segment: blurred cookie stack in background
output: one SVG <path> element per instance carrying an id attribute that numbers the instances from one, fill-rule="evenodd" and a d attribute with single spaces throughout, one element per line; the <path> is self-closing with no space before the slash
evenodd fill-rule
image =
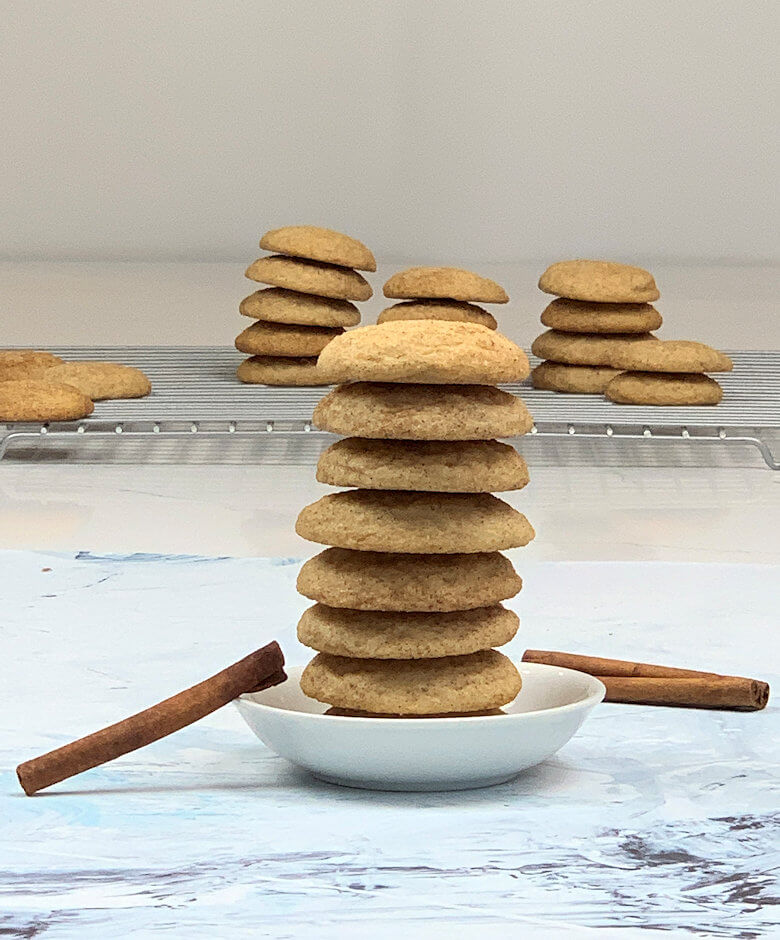
<path id="1" fill-rule="evenodd" d="M 416 320 L 431 320 L 475 323 L 493 330 L 497 329 L 497 322 L 493 316 L 477 303 L 507 303 L 509 298 L 505 290 L 494 281 L 463 269 L 448 267 L 413 267 L 394 274 L 386 283 L 383 290 L 385 297 L 402 301 L 383 310 L 377 319 L 377 323 Z"/>
<path id="2" fill-rule="evenodd" d="M 285 386 L 309 386 L 330 384 L 318 365 L 318 355 L 332 339 L 360 322 L 360 313 L 352 301 L 364 301 L 372 297 L 372 288 L 358 271 L 376 271 L 376 263 L 372 252 L 358 240 L 329 229 L 312 226 L 289 226 L 267 232 L 260 240 L 260 248 L 274 253 L 254 261 L 245 272 L 247 278 L 270 286 L 256 291 L 240 302 L 239 313 L 257 321 L 241 332 L 235 341 L 236 349 L 251 356 L 238 367 L 237 376 L 243 383 Z"/>
<path id="3" fill-rule="evenodd" d="M 536 388 L 570 393 L 605 394 L 609 400 L 623 404 L 658 405 L 711 405 L 720 403 L 723 395 L 720 385 L 704 373 L 730 371 L 734 367 L 728 356 L 702 343 L 682 340 L 661 341 L 650 332 L 662 326 L 662 317 L 650 303 L 660 296 L 652 275 L 644 269 L 607 261 L 576 260 L 555 263 L 546 270 L 539 281 L 539 289 L 558 296 L 542 313 L 541 322 L 550 328 L 532 343 L 532 352 L 544 361 L 532 371 L 532 382 Z"/>
<path id="4" fill-rule="evenodd" d="M 491 492 L 519 490 L 529 481 L 526 464 L 513 448 L 495 439 L 528 433 L 533 422 L 521 400 L 494 386 L 526 378 L 529 364 L 522 350 L 502 335 L 474 323 L 418 320 L 363 327 L 337 338 L 322 352 L 323 366 L 340 385 L 323 398 L 313 414 L 316 427 L 349 437 L 332 445 L 319 459 L 317 480 L 351 490 L 325 496 L 301 512 L 295 530 L 305 539 L 331 546 L 304 564 L 297 581 L 300 593 L 317 602 L 303 614 L 298 630 L 300 641 L 319 652 L 302 674 L 302 691 L 342 714 L 427 716 L 491 712 L 514 699 L 522 683 L 513 662 L 494 648 L 513 639 L 519 618 L 500 603 L 518 593 L 522 582 L 502 551 L 527 544 L 535 534 L 526 518 Z"/>
<path id="5" fill-rule="evenodd" d="M 563 392 L 591 394 L 604 393 L 607 385 L 621 370 L 616 364 L 626 348 L 638 343 L 657 340 L 650 332 L 662 326 L 662 317 L 650 302 L 658 299 L 660 295 L 652 275 L 644 269 L 608 261 L 573 260 L 555 263 L 544 272 L 538 284 L 541 290 L 556 297 L 542 313 L 541 322 L 550 328 L 533 342 L 532 352 L 544 361 L 532 371 L 532 382 L 537 388 Z"/>

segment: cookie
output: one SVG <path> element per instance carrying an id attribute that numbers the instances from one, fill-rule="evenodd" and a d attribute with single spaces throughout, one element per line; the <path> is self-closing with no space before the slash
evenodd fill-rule
<path id="1" fill-rule="evenodd" d="M 329 379 L 319 367 L 317 358 L 302 358 L 267 356 L 254 356 L 239 364 L 236 374 L 239 380 L 246 384 L 259 384 L 275 386 L 318 386 L 331 384 Z"/>
<path id="2" fill-rule="evenodd" d="M 32 350 L 0 350 L 0 381 L 38 377 L 49 368 L 63 362 L 61 358 L 48 352 Z"/>
<path id="3" fill-rule="evenodd" d="M 284 255 L 292 256 L 372 272 L 376 271 L 376 261 L 371 251 L 360 241 L 344 234 L 327 228 L 305 225 L 283 227 L 269 231 L 261 238 L 259 245 L 261 249 Z"/>
<path id="4" fill-rule="evenodd" d="M 238 334 L 234 344 L 239 351 L 252 355 L 291 357 L 316 357 L 331 340 L 343 332 L 341 328 L 318 327 L 271 323 L 259 320 Z"/>
<path id="5" fill-rule="evenodd" d="M 634 371 L 681 373 L 702 373 L 732 371 L 734 365 L 728 356 L 702 343 L 690 341 L 667 340 L 655 342 L 622 350 L 615 363 L 623 370 Z"/>
<path id="6" fill-rule="evenodd" d="M 613 378 L 620 374 L 620 370 L 607 367 L 570 365 L 549 361 L 545 361 L 531 371 L 531 380 L 534 387 L 540 389 L 569 393 L 590 394 L 603 393 L 606 387 Z"/>
<path id="7" fill-rule="evenodd" d="M 338 387 L 323 397 L 314 410 L 313 422 L 317 428 L 338 434 L 383 439 L 426 440 L 488 440 L 499 437 L 510 437 L 525 434 L 533 427 L 533 420 L 522 401 L 515 396 L 491 386 L 421 385 L 357 383 Z"/>
<path id="8" fill-rule="evenodd" d="M 356 718 L 412 719 L 436 718 L 488 717 L 506 714 L 504 710 L 499 708 L 479 710 L 468 712 L 433 713 L 425 715 L 378 713 L 358 710 L 330 707 L 323 713 L 328 716 Z"/>
<path id="9" fill-rule="evenodd" d="M 475 324 L 425 320 L 394 322 L 362 327 L 338 337 L 322 354 L 321 362 L 336 382 L 368 381 L 401 383 L 490 385 L 520 381 L 530 373 L 528 359 L 522 349 L 501 334 Z"/>
<path id="10" fill-rule="evenodd" d="M 679 374 L 663 372 L 623 372 L 611 380 L 605 391 L 606 397 L 613 402 L 627 404 L 650 405 L 715 405 L 721 401 L 723 394 L 722 389 L 716 381 L 703 374 Z"/>
<path id="11" fill-rule="evenodd" d="M 76 420 L 86 417 L 94 411 L 93 402 L 76 388 L 66 384 L 39 379 L 17 379 L 13 380 L 0 381 L 0 422 L 31 421 L 35 422 Z"/>
<path id="12" fill-rule="evenodd" d="M 534 531 L 525 516 L 503 501 L 489 494 L 455 494 L 365 490 L 352 490 L 328 495 L 304 508 L 299 515 L 295 527 L 297 534 L 307 540 L 337 547 L 366 551 L 408 553 L 456 553 L 489 552 L 524 546 L 534 538 Z"/>
<path id="13" fill-rule="evenodd" d="M 360 313 L 357 307 L 349 301 L 323 297 L 280 288 L 265 288 L 252 293 L 240 302 L 239 311 L 244 316 L 264 321 L 323 327 L 347 327 L 357 325 L 360 321 Z"/>
<path id="14" fill-rule="evenodd" d="M 662 324 L 662 318 L 656 309 L 649 304 L 611 303 L 599 303 L 557 298 L 550 303 L 541 315 L 541 323 L 552 329 L 565 332 L 586 333 L 642 333 L 658 329 Z"/>
<path id="15" fill-rule="evenodd" d="M 622 368 L 621 362 L 627 349 L 634 344 L 660 343 L 660 340 L 648 333 L 634 334 L 617 334 L 607 335 L 570 333 L 549 330 L 535 339 L 531 347 L 532 353 L 540 358 L 573 365 L 607 366 L 615 368 Z"/>
<path id="16" fill-rule="evenodd" d="M 598 302 L 617 303 L 641 303 L 656 301 L 660 295 L 652 275 L 645 269 L 609 261 L 580 260 L 554 262 L 541 276 L 538 285 L 541 290 L 547 293 L 570 299 Z"/>
<path id="17" fill-rule="evenodd" d="M 245 277 L 259 282 L 294 291 L 339 299 L 364 301 L 370 298 L 373 292 L 367 281 L 354 270 L 318 262 L 286 257 L 281 255 L 272 255 L 255 260 L 245 271 Z"/>
<path id="18" fill-rule="evenodd" d="M 365 611 L 328 607 L 317 603 L 304 613 L 298 625 L 298 639 L 304 645 L 321 652 L 357 658 L 382 659 L 421 659 L 467 654 L 507 644 L 516 634 L 519 622 L 517 615 L 500 605 L 450 612 L 413 613 L 407 612 Z"/>
<path id="19" fill-rule="evenodd" d="M 414 611 L 457 611 L 491 606 L 515 596 L 522 589 L 522 581 L 507 558 L 499 553 L 462 553 L 441 555 L 380 553 L 329 548 L 305 562 L 301 569 L 297 581 L 297 590 L 304 596 L 329 606 L 359 610 Z"/>
<path id="20" fill-rule="evenodd" d="M 378 325 L 387 322 L 414 320 L 439 320 L 457 322 L 471 322 L 495 330 L 498 324 L 494 317 L 481 307 L 465 302 L 450 300 L 419 300 L 398 303 L 383 310 L 377 318 Z"/>
<path id="21" fill-rule="evenodd" d="M 447 299 L 470 302 L 506 303 L 510 299 L 504 289 L 494 281 L 467 270 L 451 267 L 412 267 L 394 274 L 385 284 L 383 290 L 384 296 L 393 299 Z"/>
<path id="22" fill-rule="evenodd" d="M 140 369 L 116 363 L 93 361 L 76 362 L 70 361 L 52 367 L 46 374 L 46 380 L 56 381 L 76 388 L 93 401 L 116 399 L 128 399 L 144 397 L 150 394 L 152 386 L 147 376 Z"/>
<path id="23" fill-rule="evenodd" d="M 496 441 L 386 441 L 351 437 L 334 443 L 320 457 L 317 469 L 317 481 L 335 486 L 371 489 L 472 493 L 517 490 L 525 486 L 529 479 L 526 463 L 513 447 Z"/>
<path id="24" fill-rule="evenodd" d="M 486 650 L 467 655 L 415 660 L 386 660 L 352 659 L 320 652 L 305 669 L 300 680 L 301 689 L 307 696 L 336 707 L 377 713 L 410 714 L 434 714 L 454 712 L 469 712 L 497 708 L 512 701 L 519 693 L 522 683 L 520 675 L 511 660 L 496 650 Z"/>

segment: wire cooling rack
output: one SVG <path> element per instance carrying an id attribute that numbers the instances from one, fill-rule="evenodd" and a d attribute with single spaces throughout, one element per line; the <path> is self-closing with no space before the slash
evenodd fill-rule
<path id="1" fill-rule="evenodd" d="M 331 438 L 311 427 L 312 410 L 328 388 L 285 388 L 243 385 L 234 376 L 242 355 L 226 347 L 60 347 L 51 350 L 67 359 L 119 361 L 142 369 L 152 381 L 153 393 L 145 399 L 98 402 L 91 417 L 76 422 L 0 424 L 0 460 L 17 444 L 36 442 L 35 451 L 67 443 L 66 454 L 77 460 L 87 444 L 121 437 L 133 439 L 135 459 L 144 462 L 151 438 L 173 442 L 210 440 L 210 462 L 220 462 L 220 440 L 246 438 L 257 444 L 261 438 L 275 440 L 274 462 L 309 462 Z M 780 471 L 775 440 L 780 436 L 780 351 L 730 351 L 735 371 L 717 376 L 724 389 L 724 399 L 719 406 L 665 407 L 618 405 L 599 396 L 562 394 L 534 389 L 527 383 L 504 386 L 509 391 L 522 396 L 536 422 L 532 434 L 539 438 L 571 438 L 596 441 L 646 440 L 696 444 L 739 443 L 757 448 L 767 466 Z M 187 461 L 185 452 L 175 445 L 168 448 L 170 462 Z M 253 446 L 251 459 L 262 462 L 269 448 Z"/>

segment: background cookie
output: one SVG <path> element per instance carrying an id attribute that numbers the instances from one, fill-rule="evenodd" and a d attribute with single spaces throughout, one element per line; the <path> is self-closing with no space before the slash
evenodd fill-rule
<path id="1" fill-rule="evenodd" d="M 360 274 L 348 268 L 339 267 L 318 262 L 286 257 L 281 255 L 273 255 L 255 260 L 246 270 L 245 276 L 250 279 L 286 289 L 333 298 L 362 301 L 370 298 L 373 292 L 369 284 Z"/>
<path id="2" fill-rule="evenodd" d="M 262 384 L 278 386 L 310 386 L 329 385 L 330 381 L 318 365 L 317 358 L 303 358 L 260 356 L 254 356 L 239 364 L 236 374 L 240 381 L 249 384 Z"/>
<path id="3" fill-rule="evenodd" d="M 541 322 L 546 326 L 558 331 L 584 333 L 642 333 L 657 329 L 662 325 L 662 318 L 656 309 L 649 304 L 607 303 L 599 303 L 557 298 L 550 303 L 541 315 Z"/>
<path id="4" fill-rule="evenodd" d="M 150 394 L 152 386 L 147 376 L 140 369 L 116 363 L 91 361 L 79 362 L 72 361 L 53 366 L 46 374 L 46 379 L 66 384 L 78 389 L 84 395 L 93 401 L 113 399 L 127 399 L 144 397 Z"/>
<path id="5" fill-rule="evenodd" d="M 235 346 L 239 351 L 252 355 L 291 357 L 316 357 L 333 338 L 344 332 L 341 328 L 333 328 L 271 323 L 262 320 L 258 320 L 239 334 L 235 341 Z"/>
<path id="6" fill-rule="evenodd" d="M 316 427 L 333 433 L 371 438 L 418 440 L 484 440 L 526 434 L 533 426 L 533 421 L 521 399 L 491 386 L 476 386 L 355 383 L 338 387 L 323 397 L 314 410 L 314 423 Z"/>
<path id="7" fill-rule="evenodd" d="M 411 320 L 439 320 L 457 322 L 471 322 L 495 330 L 498 324 L 494 317 L 481 307 L 465 302 L 450 300 L 419 300 L 398 303 L 383 310 L 377 318 L 377 323 Z"/>
<path id="8" fill-rule="evenodd" d="M 38 379 L 19 379 L 15 380 L 0 381 L 0 421 L 61 421 L 81 419 L 91 414 L 94 409 L 93 402 L 74 387 L 64 384 Z"/>
<path id="9" fill-rule="evenodd" d="M 467 270 L 451 267 L 412 267 L 394 274 L 385 284 L 383 291 L 386 297 L 396 299 L 417 299 L 421 298 L 450 299 L 471 302 L 507 303 L 509 298 L 504 289 L 494 281 Z"/>
<path id="10" fill-rule="evenodd" d="M 607 386 L 605 393 L 607 398 L 617 403 L 655 405 L 717 405 L 722 399 L 722 389 L 716 381 L 702 374 L 684 374 L 645 372 L 624 372 L 615 377 Z"/>
<path id="11" fill-rule="evenodd" d="M 373 254 L 363 243 L 349 236 L 327 228 L 305 225 L 281 227 L 268 232 L 260 239 L 259 248 L 273 252 L 372 272 L 376 270 L 376 264 Z"/>
<path id="12" fill-rule="evenodd" d="M 316 604 L 304 613 L 298 625 L 298 638 L 301 643 L 315 650 L 341 656 L 376 659 L 416 659 L 468 654 L 508 643 L 516 634 L 519 622 L 517 615 L 500 605 L 452 612 L 423 613 L 349 610 Z"/>
<path id="13" fill-rule="evenodd" d="M 534 531 L 525 516 L 503 501 L 488 494 L 456 494 L 353 490 L 325 496 L 301 510 L 295 528 L 298 535 L 307 540 L 338 547 L 367 551 L 409 553 L 449 553 L 492 552 L 525 545 L 533 539 Z"/>
<path id="14" fill-rule="evenodd" d="M 621 303 L 651 302 L 657 300 L 660 295 L 652 275 L 644 269 L 609 261 L 597 261 L 580 259 L 554 263 L 542 274 L 538 286 L 544 292 L 571 299 L 600 302 Z"/>
<path id="15" fill-rule="evenodd" d="M 531 377 L 533 386 L 540 389 L 569 393 L 591 394 L 602 393 L 611 380 L 620 373 L 620 370 L 608 367 L 568 365 L 549 361 L 544 361 L 532 371 Z"/>
<path id="16" fill-rule="evenodd" d="M 733 363 L 728 356 L 702 343 L 697 342 L 671 340 L 673 341 L 660 341 L 644 346 L 637 346 L 619 351 L 619 364 L 622 369 L 634 371 L 688 373 L 699 373 L 729 371 L 733 370 Z"/>
<path id="17" fill-rule="evenodd" d="M 32 350 L 0 350 L 0 381 L 37 377 L 52 366 L 64 362 L 61 358 L 48 352 Z"/>
<path id="18" fill-rule="evenodd" d="M 464 656 L 411 660 L 378 660 L 352 659 L 319 653 L 305 669 L 301 678 L 301 688 L 305 694 L 322 702 L 339 707 L 374 712 L 423 714 L 473 711 L 500 707 L 513 700 L 521 689 L 521 678 L 512 662 L 497 650 L 487 650 Z"/>
<path id="19" fill-rule="evenodd" d="M 578 334 L 549 330 L 534 340 L 531 348 L 534 355 L 540 358 L 568 364 L 606 366 L 617 368 L 623 368 L 620 362 L 625 360 L 624 352 L 632 345 L 642 343 L 661 343 L 657 338 L 648 333 L 636 334 L 615 334 L 603 336 L 598 334 Z"/>
<path id="20" fill-rule="evenodd" d="M 357 325 L 360 321 L 360 311 L 349 301 L 323 297 L 280 288 L 265 288 L 252 293 L 241 301 L 238 309 L 242 315 L 261 320 L 272 322 L 329 327 L 345 327 Z"/>
<path id="21" fill-rule="evenodd" d="M 503 491 L 520 489 L 528 483 L 528 470 L 525 462 L 513 447 L 496 441 L 396 441 L 374 440 L 353 437 L 338 441 L 321 454 L 317 469 L 317 481 L 335 486 L 371 489 L 474 493 Z"/>
<path id="22" fill-rule="evenodd" d="M 451 383 L 488 385 L 518 381 L 529 375 L 528 359 L 522 349 L 502 335 L 475 324 L 422 320 L 380 324 L 363 327 L 340 336 L 323 351 L 321 362 L 336 382 L 360 381 L 441 384 Z"/>
<path id="23" fill-rule="evenodd" d="M 522 581 L 507 558 L 499 553 L 413 554 L 382 553 L 329 548 L 309 560 L 302 566 L 297 581 L 297 590 L 304 596 L 332 607 L 341 607 L 361 610 L 414 611 L 455 611 L 490 606 L 515 596 L 522 589 Z"/>

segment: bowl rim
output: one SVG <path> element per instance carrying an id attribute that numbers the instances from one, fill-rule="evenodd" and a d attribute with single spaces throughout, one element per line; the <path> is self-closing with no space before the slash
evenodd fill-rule
<path id="1" fill-rule="evenodd" d="M 578 670 L 538 663 L 521 662 L 515 664 L 521 672 L 546 674 L 551 677 L 562 673 L 587 678 L 592 688 L 584 698 L 562 705 L 551 706 L 527 712 L 513 712 L 500 715 L 478 716 L 458 716 L 454 718 L 396 717 L 368 718 L 361 716 L 328 715 L 321 713 L 300 711 L 257 701 L 251 697 L 257 693 L 243 693 L 234 700 L 234 704 L 252 707 L 264 712 L 285 713 L 300 720 L 306 720 L 348 723 L 360 723 L 362 727 L 369 721 L 397 726 L 432 727 L 451 727 L 459 722 L 477 723 L 511 719 L 516 720 L 528 720 L 580 710 L 587 710 L 602 702 L 606 693 L 606 686 L 596 677 Z M 288 679 L 298 680 L 305 666 L 287 666 Z"/>

